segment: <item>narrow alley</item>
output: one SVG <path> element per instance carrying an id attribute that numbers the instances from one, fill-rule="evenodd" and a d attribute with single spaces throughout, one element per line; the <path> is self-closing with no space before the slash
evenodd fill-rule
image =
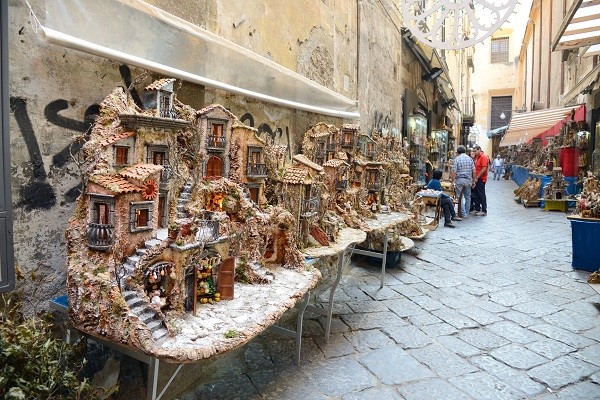
<path id="1" fill-rule="evenodd" d="M 490 180 L 487 185 L 489 216 L 469 218 L 457 223 L 457 229 L 439 227 L 402 257 L 399 267 L 387 270 L 384 289 L 379 290 L 379 269 L 359 260 L 353 261 L 352 267 L 344 276 L 335 296 L 335 318 L 329 343 L 324 342 L 322 325 L 315 316 L 305 324 L 301 366 L 293 365 L 293 342 L 269 332 L 238 351 L 213 361 L 221 379 L 206 384 L 192 385 L 178 399 L 389 399 L 599 399 L 600 367 L 600 329 L 598 325 L 600 297 L 586 282 L 589 272 L 571 269 L 571 227 L 564 213 L 524 207 L 513 199 L 514 182 Z M 326 301 L 327 292 L 319 296 Z"/>

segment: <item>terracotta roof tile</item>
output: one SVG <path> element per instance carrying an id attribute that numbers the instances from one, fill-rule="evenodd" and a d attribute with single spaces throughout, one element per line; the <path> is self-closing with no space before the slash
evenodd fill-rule
<path id="1" fill-rule="evenodd" d="M 359 124 L 343 124 L 341 128 L 343 129 L 358 130 L 359 130 L 360 127 Z"/>
<path id="2" fill-rule="evenodd" d="M 158 90 L 167 85 L 171 83 L 175 82 L 176 79 L 172 78 L 164 78 L 155 81 L 146 87 L 145 86 L 145 90 Z"/>
<path id="3" fill-rule="evenodd" d="M 128 138 L 135 135 L 137 133 L 133 131 L 124 131 L 126 132 L 122 132 L 111 135 L 106 138 L 100 142 L 101 145 L 106 147 L 107 146 L 112 144 L 120 140 Z"/>
<path id="4" fill-rule="evenodd" d="M 127 178 L 139 180 L 143 181 L 151 175 L 162 170 L 163 166 L 162 165 L 146 164 L 140 163 L 125 168 L 119 171 L 118 175 Z"/>
<path id="5" fill-rule="evenodd" d="M 326 161 L 323 165 L 323 167 L 332 167 L 337 168 L 341 166 L 348 166 L 350 165 L 343 160 L 339 159 L 333 159 Z"/>
<path id="6" fill-rule="evenodd" d="M 226 113 L 230 118 L 235 119 L 236 119 L 235 115 L 221 105 L 217 104 L 213 104 L 208 106 L 207 106 L 197 111 L 196 114 L 198 116 L 202 116 L 216 109 L 219 109 Z"/>
<path id="7" fill-rule="evenodd" d="M 305 156 L 302 154 L 298 154 L 293 156 L 293 160 L 294 160 L 307 166 L 317 171 L 321 172 L 323 171 L 323 167 L 313 162 Z"/>
<path id="8" fill-rule="evenodd" d="M 89 180 L 117 194 L 122 193 L 141 192 L 143 189 L 118 176 L 112 175 L 93 175 L 89 177 Z"/>
<path id="9" fill-rule="evenodd" d="M 282 179 L 284 183 L 293 184 L 304 184 L 305 180 L 308 175 L 308 171 L 304 168 L 292 166 L 286 169 L 285 173 Z"/>

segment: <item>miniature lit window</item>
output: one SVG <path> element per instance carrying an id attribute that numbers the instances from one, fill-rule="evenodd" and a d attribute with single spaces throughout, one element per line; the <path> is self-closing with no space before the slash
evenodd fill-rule
<path id="1" fill-rule="evenodd" d="M 249 190 L 250 198 L 254 203 L 258 203 L 259 195 L 259 188 L 257 187 L 249 187 L 248 190 Z"/>
<path id="2" fill-rule="evenodd" d="M 154 202 L 137 202 L 131 203 L 130 218 L 130 232 L 137 232 L 144 231 L 152 229 L 153 215 L 152 209 L 153 211 Z"/>
<path id="3" fill-rule="evenodd" d="M 107 225 L 113 225 L 114 207 L 114 197 L 105 195 L 93 195 L 90 197 L 91 201 L 91 212 L 90 221 L 92 224 Z"/>
<path id="4" fill-rule="evenodd" d="M 125 146 L 115 146 L 115 165 L 126 165 L 129 163 L 128 160 L 129 147 Z"/>
<path id="5" fill-rule="evenodd" d="M 212 156 L 208 159 L 206 167 L 206 177 L 217 178 L 222 176 L 223 170 L 223 161 L 220 157 L 214 156 Z"/>
<path id="6" fill-rule="evenodd" d="M 342 146 L 346 147 L 354 145 L 353 144 L 353 135 L 352 131 L 345 130 L 344 132 L 343 130 L 342 142 Z"/>

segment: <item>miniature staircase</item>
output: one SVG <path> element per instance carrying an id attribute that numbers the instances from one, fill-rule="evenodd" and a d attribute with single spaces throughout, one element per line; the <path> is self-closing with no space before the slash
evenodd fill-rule
<path id="1" fill-rule="evenodd" d="M 123 294 L 124 298 L 130 309 L 130 312 L 135 316 L 150 329 L 152 337 L 155 341 L 157 341 L 167 336 L 168 332 L 163 323 L 163 319 L 150 305 L 146 300 L 139 296 L 138 291 L 124 291 Z"/>
<path id="2" fill-rule="evenodd" d="M 125 281 L 133 272 L 137 264 L 140 260 L 143 255 L 151 248 L 161 244 L 161 241 L 157 239 L 152 239 L 145 242 L 143 248 L 137 248 L 135 254 L 128 257 L 122 265 L 124 270 L 124 274 L 120 281 L 121 287 L 124 287 Z"/>
<path id="3" fill-rule="evenodd" d="M 194 183 L 190 181 L 185 184 L 178 200 L 177 209 L 177 218 L 187 218 L 188 214 L 185 208 L 186 204 L 190 201 L 192 193 L 193 184 Z"/>

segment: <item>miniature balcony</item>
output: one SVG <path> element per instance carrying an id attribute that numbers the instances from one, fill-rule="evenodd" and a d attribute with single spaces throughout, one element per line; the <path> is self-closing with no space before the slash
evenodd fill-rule
<path id="1" fill-rule="evenodd" d="M 342 179 L 344 180 L 337 180 L 336 183 L 336 189 L 339 190 L 344 190 L 348 188 L 348 180 L 346 179 Z"/>
<path id="2" fill-rule="evenodd" d="M 374 158 L 377 154 L 377 149 L 375 148 L 370 148 L 372 149 L 366 148 L 368 149 L 364 149 L 364 151 L 365 157 L 370 158 Z"/>
<path id="3" fill-rule="evenodd" d="M 87 231 L 87 243 L 89 248 L 97 250 L 106 250 L 112 246 L 114 242 L 114 226 L 109 224 L 105 224 L 89 223 Z"/>
<path id="4" fill-rule="evenodd" d="M 318 149 L 317 149 L 315 153 L 315 158 L 320 159 L 324 159 L 325 157 L 325 150 L 322 148 Z"/>
<path id="5" fill-rule="evenodd" d="M 341 140 L 340 145 L 343 148 L 353 148 L 354 146 L 354 140 L 350 138 L 345 138 Z"/>
<path id="6" fill-rule="evenodd" d="M 211 220 L 199 220 L 197 223 L 196 241 L 198 242 L 207 243 L 216 241 L 219 237 L 220 224 L 219 221 Z"/>
<path id="7" fill-rule="evenodd" d="M 225 137 L 221 136 L 212 136 L 212 135 L 207 137 L 207 143 L 206 145 L 208 150 L 211 150 L 222 151 L 225 149 L 226 145 L 226 141 Z"/>
<path id="8" fill-rule="evenodd" d="M 266 164 L 248 164 L 247 167 L 247 177 L 252 178 L 266 178 L 267 176 L 267 168 Z"/>
<path id="9" fill-rule="evenodd" d="M 178 113 L 173 109 L 169 109 L 167 110 L 161 110 L 160 115 L 161 118 L 165 118 L 176 119 L 178 118 Z"/>
<path id="10" fill-rule="evenodd" d="M 372 191 L 377 191 L 381 190 L 381 183 L 379 182 L 368 182 L 366 186 L 367 190 Z"/>

